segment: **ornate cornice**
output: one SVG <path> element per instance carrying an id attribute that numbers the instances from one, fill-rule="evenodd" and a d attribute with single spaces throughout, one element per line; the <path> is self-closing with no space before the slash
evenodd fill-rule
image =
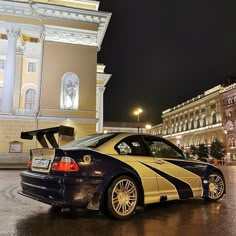
<path id="1" fill-rule="evenodd" d="M 57 36 L 56 40 L 55 27 L 54 28 L 54 34 L 52 31 L 53 26 L 46 26 L 45 29 L 46 40 L 49 40 L 61 42 L 76 43 L 81 43 L 90 46 L 96 46 L 100 49 L 103 39 L 111 17 L 111 13 L 110 13 L 80 9 L 48 4 L 15 2 L 9 1 L 4 1 L 0 0 L 0 14 L 5 15 L 18 16 L 30 18 L 38 18 L 42 23 L 44 19 L 57 19 L 74 22 L 79 22 L 97 25 L 97 31 L 89 30 L 82 30 L 71 28 L 67 28 L 57 27 L 58 32 Z M 69 32 L 69 36 L 70 40 L 65 40 Z M 43 28 L 45 26 L 42 24 Z"/>
<path id="2" fill-rule="evenodd" d="M 73 30 L 63 27 L 51 26 L 47 25 L 46 27 L 45 25 L 45 40 L 47 41 L 51 41 L 67 43 L 78 44 L 84 45 L 97 46 L 97 33 L 95 32 L 84 30 L 73 29 Z"/>
<path id="3" fill-rule="evenodd" d="M 48 4 L 64 6 L 77 8 L 91 10 L 98 10 L 100 2 L 96 0 L 13 0 L 16 2 L 23 2 L 27 3 L 30 1 L 36 3 L 44 3 Z"/>

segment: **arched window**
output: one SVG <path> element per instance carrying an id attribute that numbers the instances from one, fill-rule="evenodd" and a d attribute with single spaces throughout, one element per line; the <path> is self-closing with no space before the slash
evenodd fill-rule
<path id="1" fill-rule="evenodd" d="M 196 128 L 200 128 L 200 121 L 199 117 L 196 117 Z"/>
<path id="2" fill-rule="evenodd" d="M 191 119 L 190 124 L 190 129 L 194 129 L 194 121 L 195 120 Z"/>
<path id="3" fill-rule="evenodd" d="M 27 91 L 26 89 L 25 98 L 25 109 L 35 110 L 33 109 L 35 109 L 36 95 L 36 91 L 33 89 L 28 89 Z"/>
<path id="4" fill-rule="evenodd" d="M 183 130 L 183 122 L 181 120 L 180 124 L 180 128 L 179 131 L 182 132 Z"/>
<path id="5" fill-rule="evenodd" d="M 165 128 L 165 133 L 168 134 L 169 134 L 169 130 L 167 125 Z"/>
<path id="6" fill-rule="evenodd" d="M 199 141 L 201 141 L 199 136 L 198 138 L 197 136 L 196 141 L 197 146 L 199 146 L 201 142 Z"/>
<path id="7" fill-rule="evenodd" d="M 189 147 L 189 140 L 187 139 L 185 139 L 184 144 L 185 148 Z"/>
<path id="8" fill-rule="evenodd" d="M 195 140 L 196 139 L 192 138 L 191 145 L 195 146 L 193 145 L 195 145 Z"/>
<path id="9" fill-rule="evenodd" d="M 171 132 L 173 135 L 174 131 L 174 124 L 172 124 L 171 128 Z"/>
<path id="10" fill-rule="evenodd" d="M 234 124 L 232 120 L 228 120 L 226 124 L 225 123 L 225 128 L 228 132 L 229 131 L 234 129 Z"/>
<path id="11" fill-rule="evenodd" d="M 232 135 L 230 138 L 229 136 L 229 147 L 235 147 L 235 139 Z"/>
<path id="12" fill-rule="evenodd" d="M 202 127 L 205 127 L 206 125 L 206 116 L 204 114 L 202 117 Z"/>
<path id="13" fill-rule="evenodd" d="M 176 123 L 175 132 L 178 133 L 179 131 L 179 127 L 178 123 Z"/>
<path id="14" fill-rule="evenodd" d="M 188 131 L 189 127 L 188 126 L 188 122 L 189 121 L 185 120 L 185 131 Z"/>
<path id="15" fill-rule="evenodd" d="M 217 135 L 215 134 L 213 134 L 212 138 L 212 142 L 215 142 L 217 139 Z"/>
<path id="16" fill-rule="evenodd" d="M 216 112 L 212 112 L 211 116 L 212 120 L 212 124 L 216 124 L 217 123 L 216 116 Z"/>

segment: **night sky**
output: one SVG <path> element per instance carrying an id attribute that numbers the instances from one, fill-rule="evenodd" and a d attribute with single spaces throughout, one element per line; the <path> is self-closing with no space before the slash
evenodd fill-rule
<path id="1" fill-rule="evenodd" d="M 162 111 L 186 101 L 223 82 L 230 76 L 236 77 L 236 0 L 200 0 L 196 1 L 188 0 L 151 0 L 147 1 L 131 0 L 101 0 L 99 10 L 111 12 L 112 16 L 101 49 L 98 54 L 98 62 L 106 65 L 105 73 L 110 73 L 112 76 L 106 87 L 104 95 L 104 121 L 129 122 L 134 122 L 138 119 L 133 115 L 133 111 L 139 106 L 144 110 L 140 118 L 144 122 L 154 125 L 160 123 Z"/>

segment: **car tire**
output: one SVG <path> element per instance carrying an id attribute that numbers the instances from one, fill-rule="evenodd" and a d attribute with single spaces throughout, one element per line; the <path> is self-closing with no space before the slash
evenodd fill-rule
<path id="1" fill-rule="evenodd" d="M 110 186 L 107 193 L 107 207 L 106 209 L 110 216 L 111 216 L 117 219 L 126 219 L 130 217 L 130 216 L 134 214 L 136 207 L 138 203 L 138 188 L 136 183 L 131 177 L 123 175 L 114 180 Z"/>
<path id="2" fill-rule="evenodd" d="M 205 200 L 210 201 L 216 201 L 220 199 L 223 195 L 225 191 L 225 182 L 223 176 L 221 174 L 214 172 L 208 176 L 208 193 L 206 198 L 205 196 Z"/>

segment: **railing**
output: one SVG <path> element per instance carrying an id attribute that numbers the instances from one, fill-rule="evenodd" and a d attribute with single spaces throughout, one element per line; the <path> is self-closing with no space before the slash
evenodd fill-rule
<path id="1" fill-rule="evenodd" d="M 15 109 L 15 115 L 23 115 L 34 116 L 36 113 L 35 109 Z"/>

